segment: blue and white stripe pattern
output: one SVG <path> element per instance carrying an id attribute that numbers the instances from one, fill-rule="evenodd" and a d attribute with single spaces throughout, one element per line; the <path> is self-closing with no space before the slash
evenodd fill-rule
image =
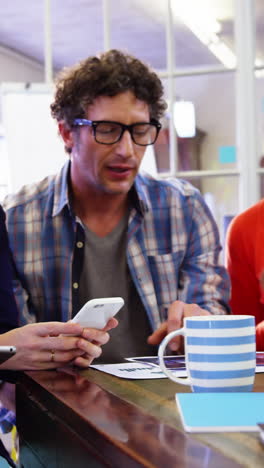
<path id="1" fill-rule="evenodd" d="M 191 317 L 185 319 L 185 340 L 186 362 L 188 373 L 192 386 L 193 392 L 226 392 L 251 391 L 254 383 L 256 360 L 255 327 L 255 320 L 253 316 L 217 316 L 211 317 L 209 321 L 207 316 L 201 316 L 199 317 Z"/>

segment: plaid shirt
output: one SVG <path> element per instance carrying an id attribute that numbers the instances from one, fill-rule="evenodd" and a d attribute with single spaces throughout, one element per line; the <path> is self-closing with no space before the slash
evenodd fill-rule
<path id="1" fill-rule="evenodd" d="M 166 319 L 168 306 L 177 299 L 190 303 L 196 303 L 201 307 L 215 314 L 227 313 L 230 287 L 228 276 L 224 267 L 218 264 L 219 253 L 221 249 L 217 227 L 199 191 L 187 182 L 177 179 L 162 181 L 147 176 L 137 175 L 131 194 L 132 206 L 128 224 L 127 245 L 127 260 L 131 276 L 139 293 L 153 329 Z M 78 289 L 82 266 L 85 238 L 83 229 L 71 209 L 68 194 L 68 182 L 70 162 L 67 162 L 58 175 L 49 177 L 38 183 L 23 187 L 17 194 L 7 196 L 4 202 L 7 218 L 10 245 L 15 261 L 17 272 L 14 288 L 20 312 L 20 323 L 55 320 L 66 321 L 76 314 L 78 307 Z"/>

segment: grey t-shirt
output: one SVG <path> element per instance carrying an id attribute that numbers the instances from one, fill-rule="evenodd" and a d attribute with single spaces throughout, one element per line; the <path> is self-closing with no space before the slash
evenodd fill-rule
<path id="1" fill-rule="evenodd" d="M 127 357 L 149 355 L 157 355 L 157 347 L 148 345 L 147 338 L 152 332 L 144 307 L 129 272 L 126 255 L 128 214 L 121 220 L 114 230 L 106 236 L 102 238 L 98 236 L 90 230 L 84 224 L 85 238 L 84 264 L 80 282 L 79 296 L 80 308 L 87 300 L 95 298 L 120 296 L 124 298 L 125 304 L 116 316 L 119 322 L 118 327 L 110 331 L 110 341 L 102 347 L 102 355 L 92 363 L 110 363 L 121 362 Z"/>

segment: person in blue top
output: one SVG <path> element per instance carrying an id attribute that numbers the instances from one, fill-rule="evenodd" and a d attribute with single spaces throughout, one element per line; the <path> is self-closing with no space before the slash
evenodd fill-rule
<path id="1" fill-rule="evenodd" d="M 89 364 L 91 352 L 91 338 L 89 334 L 89 342 L 86 338 L 87 331 L 83 331 L 81 325 L 70 323 L 59 323 L 55 322 L 31 324 L 19 327 L 19 315 L 12 287 L 13 268 L 12 257 L 9 247 L 5 221 L 5 214 L 1 205 L 0 208 L 0 345 L 16 346 L 16 354 L 0 365 L 0 433 L 10 432 L 15 422 L 15 415 L 13 411 L 14 401 L 14 391 L 10 382 L 15 381 L 15 377 L 5 372 L 7 370 L 48 369 L 57 367 L 64 364 L 73 363 L 78 364 L 78 357 L 82 359 L 80 366 L 85 362 Z M 16 468 L 16 464 L 12 459 L 0 436 L 0 466 L 10 466 Z M 108 338 L 108 334 L 98 330 L 94 336 L 102 345 Z M 51 360 L 51 356 L 56 356 L 56 360 Z M 67 336 L 67 334 L 75 334 L 76 336 Z M 8 406 L 3 406 L 2 401 Z M 96 346 L 95 357 L 97 352 Z"/>
<path id="2" fill-rule="evenodd" d="M 18 310 L 16 304 L 12 287 L 12 272 L 11 257 L 8 245 L 8 240 L 5 223 L 5 214 L 2 207 L 0 205 L 0 334 L 10 330 L 18 325 Z"/>
<path id="3" fill-rule="evenodd" d="M 160 120 L 166 109 L 161 80 L 153 70 L 137 58 L 118 50 L 110 50 L 97 56 L 91 56 L 74 66 L 62 70 L 57 79 L 54 99 L 50 110 L 56 121 L 69 159 L 59 173 L 32 185 L 23 187 L 18 193 L 7 197 L 4 202 L 7 215 L 9 239 L 17 271 L 16 294 L 21 323 L 32 321 L 69 321 L 86 301 L 93 298 L 119 296 L 124 297 L 125 305 L 117 315 L 119 325 L 111 331 L 111 339 L 104 346 L 98 362 L 120 362 L 124 357 L 157 353 L 158 344 L 167 333 L 180 327 L 185 316 L 207 314 L 224 314 L 229 312 L 228 303 L 230 288 L 227 272 L 218 260 L 221 248 L 217 228 L 212 216 L 199 191 L 186 181 L 177 179 L 159 180 L 138 171 L 147 146 L 155 143 L 161 127 Z M 180 343 L 175 339 L 170 346 L 176 352 Z"/>
<path id="4" fill-rule="evenodd" d="M 97 330 L 89 331 L 83 330 L 81 326 L 70 322 L 66 323 L 55 322 L 31 324 L 19 327 L 20 322 L 19 315 L 12 287 L 13 268 L 12 257 L 8 243 L 8 239 L 5 222 L 5 213 L 0 205 L 0 345 L 12 346 L 16 346 L 16 354 L 4 362 L 0 366 L 0 380 L 1 378 L 1 371 L 7 370 L 24 370 L 47 369 L 54 368 L 64 364 L 73 363 L 81 366 L 89 364 L 91 359 L 97 356 L 98 350 L 91 342 L 93 338 L 103 345 L 109 338 L 109 335 L 105 332 Z M 116 325 L 113 318 L 108 324 L 108 328 Z M 73 334 L 77 336 L 67 336 Z M 54 358 L 56 355 L 56 362 Z"/>

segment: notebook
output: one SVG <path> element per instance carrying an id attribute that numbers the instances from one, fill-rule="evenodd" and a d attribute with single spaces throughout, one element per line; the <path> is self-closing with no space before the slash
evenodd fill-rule
<path id="1" fill-rule="evenodd" d="M 256 424 L 264 422 L 264 393 L 234 392 L 223 393 L 179 393 L 175 395 L 176 401 L 184 428 L 186 432 L 231 432 L 252 431 L 259 432 L 259 428 Z"/>

